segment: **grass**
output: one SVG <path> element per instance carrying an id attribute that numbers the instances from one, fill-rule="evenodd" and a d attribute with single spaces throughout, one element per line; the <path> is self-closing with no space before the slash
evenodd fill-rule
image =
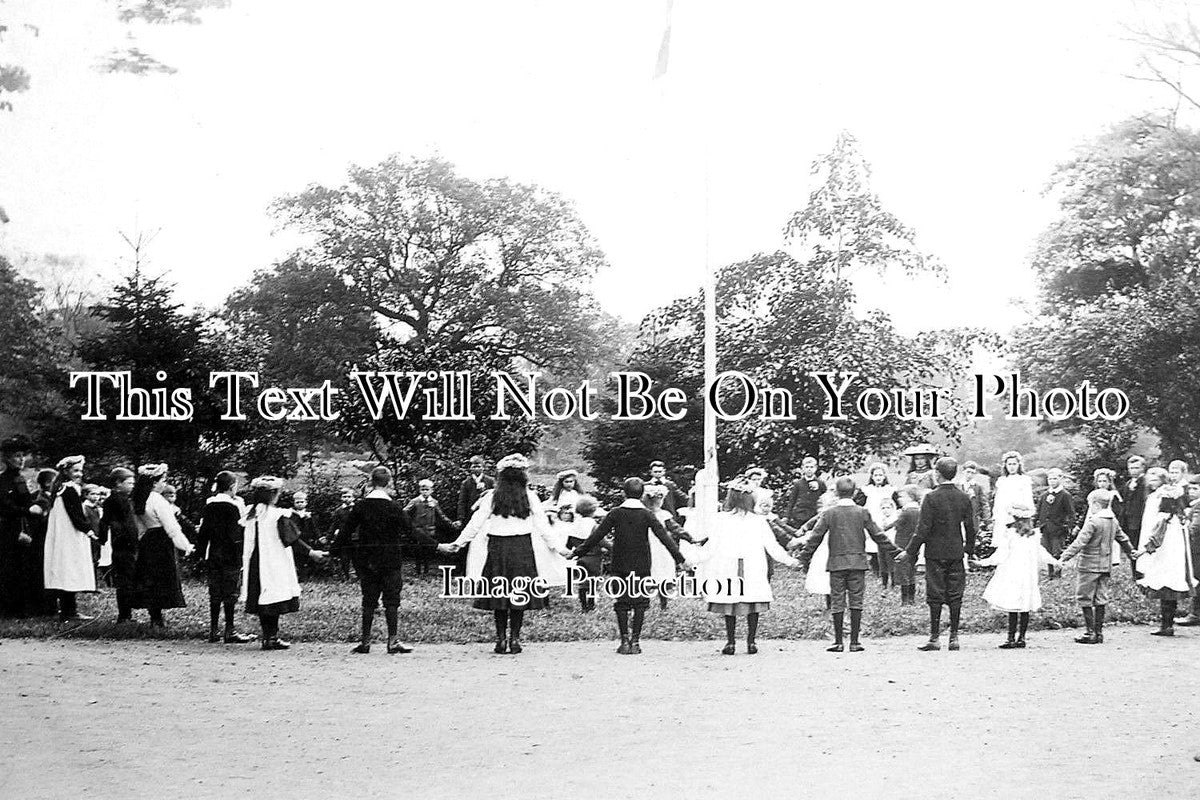
<path id="1" fill-rule="evenodd" d="M 116 608 L 112 589 L 90 596 L 80 595 L 80 610 L 98 619 L 84 624 L 61 624 L 52 618 L 0 620 L 0 637 L 119 639 L 192 639 L 206 636 L 208 628 L 208 597 L 204 583 L 189 580 L 183 585 L 188 607 L 166 612 L 169 628 L 155 632 L 147 626 L 145 612 L 137 612 L 140 624 L 115 625 Z M 469 601 L 440 599 L 440 582 L 435 575 L 407 580 L 401 612 L 401 631 L 405 639 L 418 642 L 465 643 L 489 641 L 493 634 L 491 613 L 471 609 Z M 360 597 L 356 581 L 318 580 L 302 584 L 301 612 L 283 617 L 282 632 L 285 638 L 301 641 L 354 641 L 357 637 Z M 760 639 L 820 639 L 830 636 L 830 623 L 823 597 L 806 594 L 801 572 L 779 568 L 772 583 L 775 599 L 770 611 L 761 618 Z M 612 640 L 616 634 L 610 602 L 601 600 L 595 613 L 580 614 L 577 601 L 554 595 L 550 609 L 528 615 L 525 638 L 534 641 Z M 917 606 L 900 606 L 898 590 L 882 591 L 878 581 L 869 575 L 863 626 L 867 637 L 926 634 L 928 627 L 922 576 L 918 575 Z M 665 612 L 652 605 L 642 637 L 649 639 L 716 639 L 724 636 L 723 622 L 698 600 L 673 600 Z M 1060 580 L 1042 580 L 1043 608 L 1032 615 L 1031 629 L 1082 627 L 1082 617 L 1074 598 L 1076 574 L 1071 566 Z M 1157 603 L 1144 598 L 1131 580 L 1127 563 L 1115 568 L 1107 622 L 1142 624 L 1157 620 Z M 980 597 L 991 572 L 970 573 L 962 616 L 963 632 L 1004 631 L 1006 616 L 991 609 Z M 257 620 L 239 612 L 239 629 L 257 632 Z M 382 616 L 377 616 L 377 635 L 382 633 Z"/>

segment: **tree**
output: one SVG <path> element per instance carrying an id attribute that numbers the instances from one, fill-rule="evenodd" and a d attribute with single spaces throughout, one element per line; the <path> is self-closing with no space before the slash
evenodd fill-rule
<path id="1" fill-rule="evenodd" d="M 54 332 L 40 312 L 42 292 L 34 281 L 20 276 L 8 260 L 0 255 L 0 409 L 6 414 L 19 419 L 30 419 L 55 407 L 54 397 L 62 375 L 60 364 L 62 354 L 55 346 Z"/>
<path id="2" fill-rule="evenodd" d="M 1041 282 L 1039 316 L 1015 336 L 1019 365 L 1032 381 L 1047 386 L 1075 386 L 1084 381 L 1125 390 L 1132 402 L 1127 420 L 1158 433 L 1165 454 L 1200 457 L 1200 432 L 1193 422 L 1200 417 L 1200 397 L 1193 391 L 1200 377 L 1200 199 L 1194 192 L 1200 178 L 1200 133 L 1175 126 L 1162 117 L 1128 120 L 1079 150 L 1077 156 L 1057 169 L 1053 186 L 1059 193 L 1060 216 L 1041 237 L 1033 262 Z M 1095 424 L 1072 418 L 1052 426 L 1083 433 L 1095 442 L 1104 440 Z"/>
<path id="3" fill-rule="evenodd" d="M 543 366 L 569 367 L 584 364 L 595 345 L 591 326 L 593 302 L 588 289 L 592 275 L 605 259 L 569 202 L 550 191 L 501 179 L 478 182 L 458 175 L 449 163 L 439 159 L 406 160 L 393 156 L 377 166 L 352 168 L 348 183 L 336 188 L 313 186 L 274 205 L 280 218 L 315 237 L 315 245 L 304 259 L 334 270 L 357 290 L 366 307 L 386 320 L 393 336 L 418 348 L 430 346 L 451 354 L 479 353 L 492 363 L 520 357 Z"/>
<path id="4" fill-rule="evenodd" d="M 1130 40 L 1141 47 L 1143 51 L 1138 72 L 1131 77 L 1160 84 L 1168 89 L 1175 99 L 1175 105 L 1168 118 L 1171 124 L 1175 124 L 1181 105 L 1194 112 L 1200 110 L 1200 94 L 1194 86 L 1194 81 L 1200 71 L 1200 28 L 1192 14 L 1194 5 L 1187 0 L 1168 2 L 1154 0 L 1135 4 L 1140 13 L 1138 21 L 1127 26 Z"/>
<path id="5" fill-rule="evenodd" d="M 908 275 L 923 273 L 943 274 L 943 267 L 935 260 L 922 253 L 915 244 L 915 232 L 884 208 L 879 198 L 870 187 L 870 167 L 859 153 L 856 139 L 849 132 L 841 131 L 831 151 L 814 161 L 811 174 L 821 177 L 821 182 L 811 194 L 805 207 L 794 214 L 784 228 L 784 237 L 793 248 L 797 258 L 831 274 L 834 279 L 848 278 L 862 270 L 870 270 L 882 275 L 886 270 L 899 267 Z"/>

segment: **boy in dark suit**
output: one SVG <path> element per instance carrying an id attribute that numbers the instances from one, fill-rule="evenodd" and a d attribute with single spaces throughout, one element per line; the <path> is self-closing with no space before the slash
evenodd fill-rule
<path id="1" fill-rule="evenodd" d="M 1123 517 L 1120 521 L 1135 550 L 1140 546 L 1140 534 L 1142 520 L 1149 492 L 1145 476 L 1145 460 L 1140 454 L 1128 457 L 1127 468 L 1129 479 L 1122 492 L 1123 498 Z M 1131 566 L 1135 579 L 1141 576 L 1136 567 L 1136 560 L 1131 560 Z"/>
<path id="2" fill-rule="evenodd" d="M 940 650 L 940 621 L 942 604 L 948 606 L 950 613 L 950 629 L 949 650 L 959 650 L 958 630 L 966 575 L 963 558 L 974 554 L 977 532 L 974 509 L 968 496 L 952 484 L 957 472 L 957 462 L 954 458 L 944 457 L 937 460 L 933 471 L 939 484 L 922 501 L 917 532 L 907 546 L 896 559 L 901 564 L 916 558 L 921 546 L 925 545 L 926 575 L 926 598 L 930 615 L 930 640 L 919 650 L 928 651 Z"/>
<path id="3" fill-rule="evenodd" d="M 881 557 L 894 558 L 899 551 L 879 529 L 866 509 L 854 504 L 855 482 L 848 475 L 836 480 L 837 502 L 820 517 L 799 558 L 806 569 L 815 551 L 828 533 L 829 539 L 829 553 L 827 567 L 830 579 L 832 615 L 835 643 L 826 650 L 833 652 L 843 652 L 843 628 L 845 607 L 849 605 L 851 619 L 850 652 L 859 652 L 864 649 L 859 641 L 865 585 L 865 573 L 869 566 L 869 560 L 865 549 L 866 537 L 870 536 L 878 545 Z"/>
<path id="4" fill-rule="evenodd" d="M 783 511 L 789 525 L 795 528 L 800 528 L 809 520 L 816 516 L 821 496 L 827 491 L 826 485 L 817 476 L 818 461 L 810 455 L 802 460 L 802 475 L 790 487 L 783 504 Z"/>
<path id="5" fill-rule="evenodd" d="M 1062 553 L 1068 534 L 1075 524 L 1075 513 L 1073 499 L 1063 485 L 1063 472 L 1057 468 L 1051 468 L 1047 473 L 1047 492 L 1037 503 L 1037 526 L 1041 530 L 1043 548 L 1057 560 Z M 1048 569 L 1048 577 L 1052 578 L 1061 577 L 1061 570 L 1051 565 Z"/>
<path id="6" fill-rule="evenodd" d="M 626 478 L 622 487 L 626 499 L 621 505 L 609 512 L 585 541 L 573 549 L 571 559 L 584 556 L 600 543 L 609 533 L 613 533 L 612 558 L 612 575 L 631 580 L 651 576 L 651 554 L 649 537 L 652 533 L 667 549 L 677 564 L 686 562 L 674 540 L 659 520 L 642 502 L 645 484 L 638 478 Z M 622 641 L 617 652 L 621 654 L 641 654 L 640 637 L 646 611 L 649 606 L 649 597 L 636 592 L 627 592 L 615 600 L 614 608 Z M 633 610 L 632 631 L 630 636 L 629 613 Z"/>
<path id="7" fill-rule="evenodd" d="M 476 454 L 469 459 L 469 474 L 463 481 L 460 487 L 457 509 L 457 519 L 461 526 L 465 526 L 470 518 L 476 503 L 483 493 L 495 487 L 495 480 L 489 476 L 484 475 L 485 463 L 484 457 Z"/>

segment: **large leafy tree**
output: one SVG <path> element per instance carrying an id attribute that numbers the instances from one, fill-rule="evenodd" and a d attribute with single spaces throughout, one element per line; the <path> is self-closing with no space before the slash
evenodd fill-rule
<path id="1" fill-rule="evenodd" d="M 479 353 L 494 363 L 519 356 L 537 365 L 576 366 L 585 363 L 594 344 L 592 301 L 587 289 L 594 272 L 605 262 L 594 240 L 568 201 L 550 191 L 501 179 L 480 182 L 459 175 L 449 163 L 439 159 L 409 160 L 393 157 L 376 166 L 352 168 L 347 183 L 338 187 L 315 186 L 275 204 L 281 218 L 313 236 L 314 245 L 304 258 L 334 270 L 359 292 L 365 306 L 388 322 L 390 335 L 415 347 L 435 346 L 449 353 Z"/>
<path id="2" fill-rule="evenodd" d="M 15 418 L 30 419 L 42 416 L 54 408 L 58 385 L 63 376 L 60 364 L 63 353 L 56 345 L 57 337 L 42 312 L 42 292 L 35 282 L 20 275 L 8 260 L 0 255 L 0 412 Z"/>
<path id="3" fill-rule="evenodd" d="M 852 405 L 866 386 L 884 390 L 945 389 L 961 383 L 973 346 L 994 344 L 990 337 L 978 331 L 950 331 L 907 337 L 898 334 L 884 312 L 855 313 L 852 275 L 864 269 L 878 274 L 897 267 L 908 273 L 941 272 L 935 261 L 915 248 L 915 234 L 884 209 L 869 185 L 869 170 L 848 133 L 840 135 L 832 151 L 813 163 L 820 182 L 805 207 L 793 215 L 784 232 L 795 256 L 779 250 L 720 268 L 716 285 L 718 371 L 737 371 L 750 376 L 756 386 L 783 389 L 792 394 L 795 420 L 763 420 L 759 414 L 718 424 L 719 461 L 723 475 L 735 474 L 750 465 L 762 466 L 780 479 L 797 472 L 803 455 L 816 455 L 825 466 L 853 466 L 869 455 L 914 442 L 928 433 L 922 422 L 889 416 L 872 422 L 852 412 L 846 421 L 825 421 L 825 397 L 811 371 L 847 371 L 860 373 L 844 397 Z M 657 456 L 677 464 L 701 460 L 703 399 L 702 302 L 699 294 L 658 309 L 644 321 L 629 366 L 653 377 L 657 390 L 676 385 L 689 395 L 688 417 L 679 422 L 601 420 L 589 436 L 588 452 L 600 480 L 613 480 L 644 468 L 647 459 Z M 965 421 L 965 408 L 953 392 L 945 391 L 939 424 L 952 439 Z M 742 393 L 734 387 L 722 399 L 723 407 L 738 406 Z M 633 460 L 625 452 L 638 443 Z"/>
<path id="4" fill-rule="evenodd" d="M 1087 379 L 1094 385 L 1119 387 L 1130 396 L 1131 406 L 1127 422 L 1150 429 L 1161 437 L 1164 454 L 1200 457 L 1200 398 L 1194 389 L 1200 379 L 1200 200 L 1194 189 L 1200 182 L 1200 134 L 1151 116 L 1126 121 L 1084 147 L 1057 170 L 1053 185 L 1059 196 L 1060 215 L 1041 237 L 1033 263 L 1041 281 L 1038 317 L 1015 337 L 1021 367 L 1033 381 L 1049 386 L 1073 386 Z M 1109 441 L 1097 424 L 1072 418 L 1056 426 L 1085 433 L 1093 443 Z M 1123 430 L 1119 438 L 1127 442 L 1132 434 Z"/>

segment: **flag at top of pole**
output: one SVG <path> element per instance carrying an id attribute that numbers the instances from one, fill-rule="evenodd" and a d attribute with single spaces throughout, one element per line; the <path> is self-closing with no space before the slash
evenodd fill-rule
<path id="1" fill-rule="evenodd" d="M 668 68 L 670 44 L 672 6 L 673 0 L 667 0 L 666 9 L 666 18 L 662 38 L 654 71 L 653 78 L 656 79 L 666 74 Z"/>

